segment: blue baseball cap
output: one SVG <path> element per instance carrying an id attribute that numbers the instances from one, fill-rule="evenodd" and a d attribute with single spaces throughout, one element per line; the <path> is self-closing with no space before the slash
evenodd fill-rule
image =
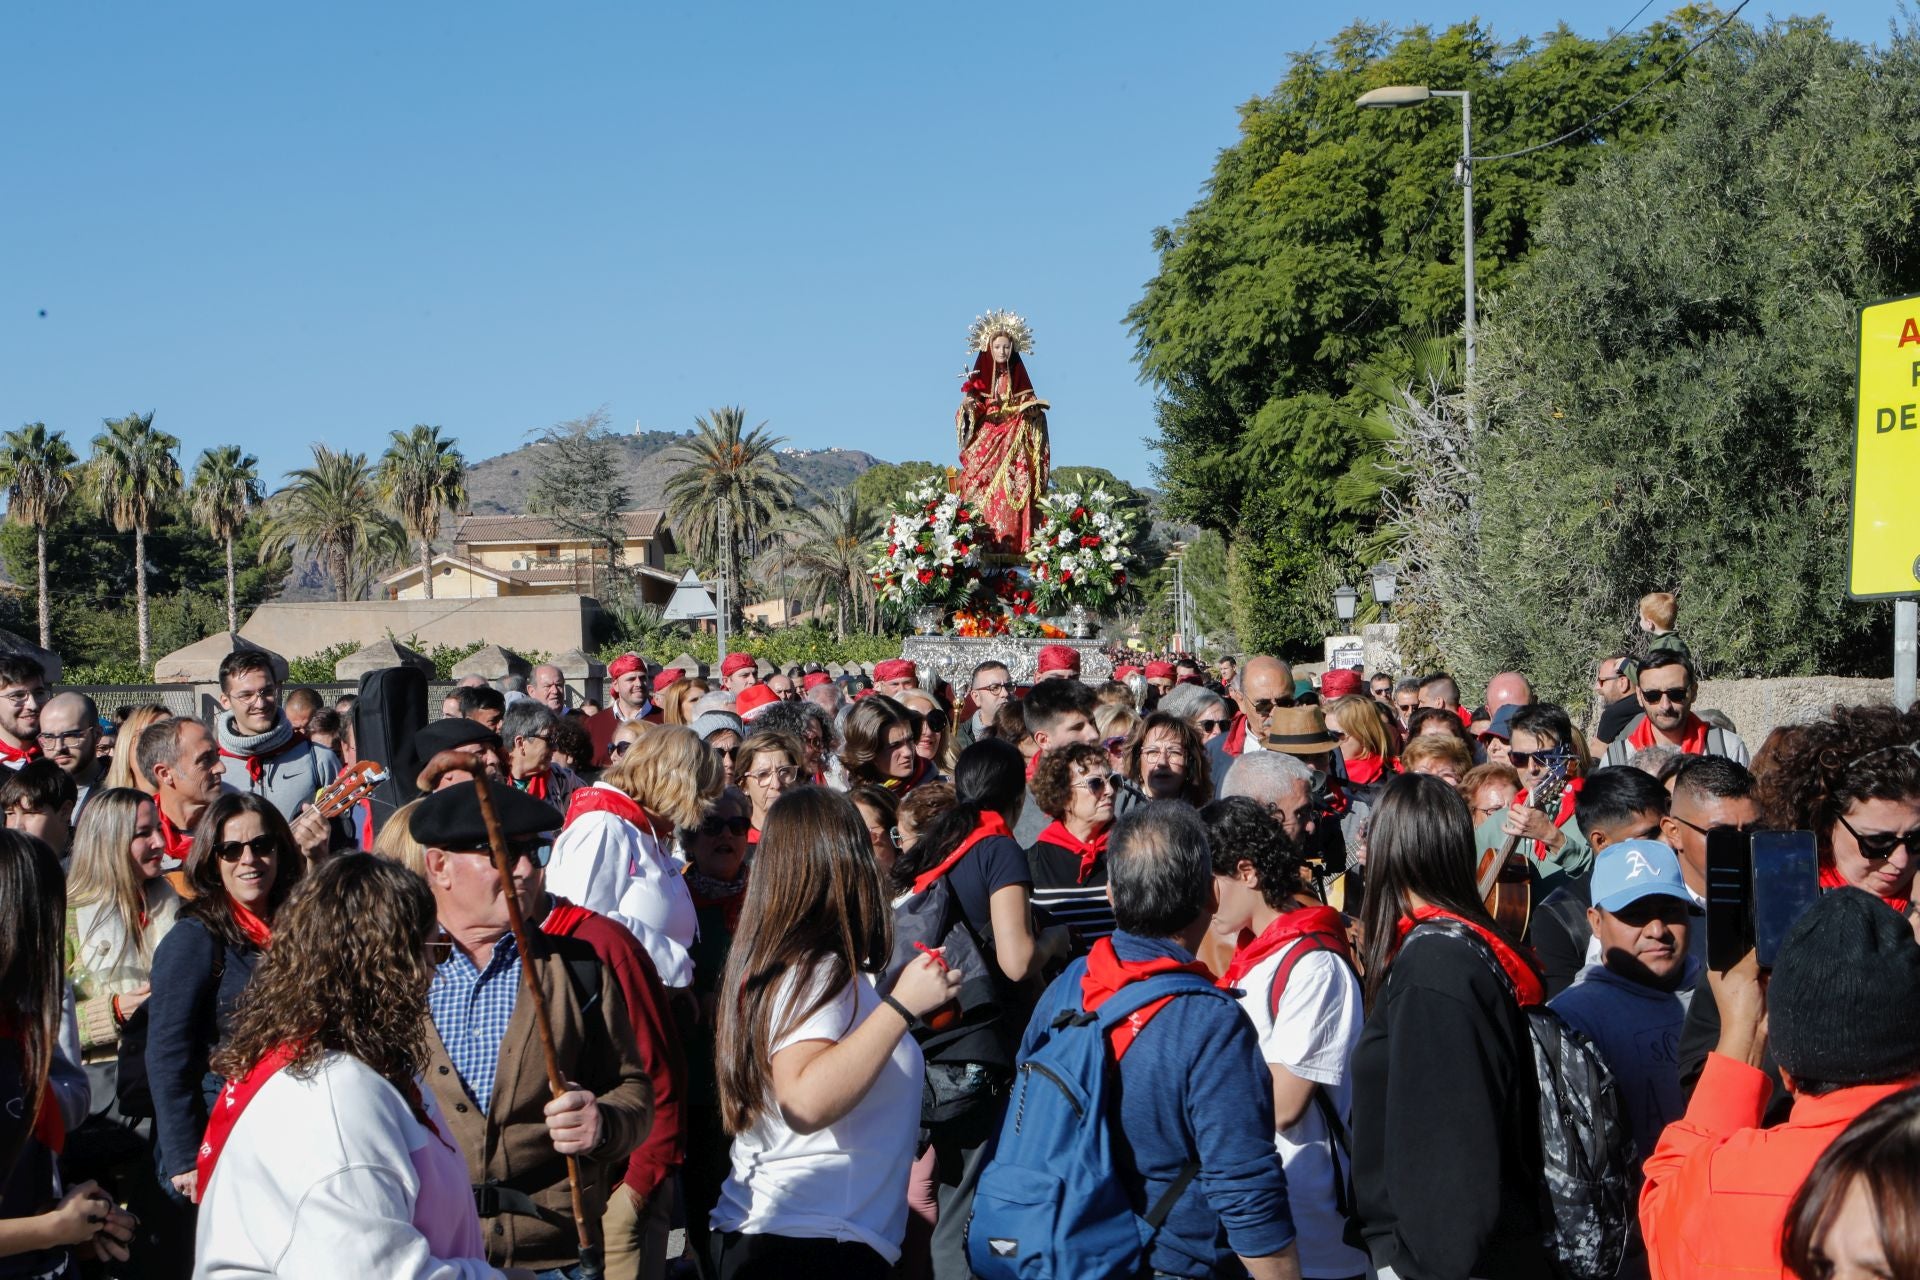
<path id="1" fill-rule="evenodd" d="M 1665 843 L 1648 839 L 1631 839 L 1609 845 L 1597 855 L 1591 882 L 1593 906 L 1615 913 L 1647 896 L 1668 896 L 1684 902 L 1698 914 L 1699 910 L 1685 884 L 1676 852 Z"/>
<path id="2" fill-rule="evenodd" d="M 1510 742 L 1511 738 L 1511 723 L 1517 713 L 1525 708 L 1516 704 L 1507 704 L 1499 708 L 1494 714 L 1487 728 L 1480 733 L 1481 738 L 1493 737 Z"/>

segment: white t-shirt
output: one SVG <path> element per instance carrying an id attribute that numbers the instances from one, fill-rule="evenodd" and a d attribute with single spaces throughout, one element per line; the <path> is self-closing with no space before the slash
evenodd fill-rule
<path id="1" fill-rule="evenodd" d="M 917 1146 L 924 1068 L 921 1050 L 911 1036 L 903 1035 L 872 1085 L 851 1110 L 837 1122 L 811 1134 L 797 1134 L 787 1126 L 770 1092 L 755 1126 L 734 1137 L 730 1171 L 710 1220 L 714 1230 L 864 1242 L 891 1264 L 898 1262 L 905 1230 L 907 1177 Z M 801 993 L 800 975 L 788 974 L 773 997 L 774 1054 L 805 1040 L 840 1041 L 882 1005 L 869 976 L 859 973 L 809 1019 L 783 1032 L 787 1014 L 805 1009 L 828 981 L 823 972 Z"/>
<path id="2" fill-rule="evenodd" d="M 547 890 L 587 909 L 615 918 L 638 937 L 653 963 L 664 986 L 671 989 L 690 987 L 693 977 L 690 947 L 697 933 L 697 915 L 691 896 L 672 856 L 671 844 L 606 811 L 591 811 L 580 815 L 562 831 L 554 844 L 546 878 Z"/>
<path id="3" fill-rule="evenodd" d="M 1352 1084 L 1348 1068 L 1364 1022 L 1361 988 L 1349 967 L 1333 952 L 1317 952 L 1304 956 L 1293 968 L 1282 995 L 1277 1018 L 1270 1016 L 1272 981 L 1285 956 L 1306 943 L 1298 941 L 1256 964 L 1243 981 L 1241 1004 L 1255 1026 L 1264 1059 L 1321 1086 L 1342 1118 L 1351 1124 Z M 1282 1158 L 1303 1278 L 1364 1276 L 1368 1270 L 1367 1254 L 1343 1244 L 1345 1225 L 1336 1204 L 1334 1155 L 1330 1135 L 1316 1103 L 1310 1102 L 1297 1123 L 1276 1133 L 1276 1146 Z M 1337 1173 L 1344 1180 L 1349 1174 L 1344 1157 Z"/>

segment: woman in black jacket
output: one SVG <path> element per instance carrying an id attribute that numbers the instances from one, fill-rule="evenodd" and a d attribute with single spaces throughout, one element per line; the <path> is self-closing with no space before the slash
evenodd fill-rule
<path id="1" fill-rule="evenodd" d="M 1539 1099 L 1524 1005 L 1541 1003 L 1545 993 L 1535 962 L 1495 925 L 1476 893 L 1473 829 L 1464 800 L 1439 778 L 1409 774 L 1388 782 L 1371 820 L 1364 908 L 1368 1018 L 1354 1053 L 1353 1180 L 1366 1247 L 1379 1274 L 1403 1280 L 1528 1280 L 1551 1273 L 1542 1238 L 1547 1222 L 1537 1118 Z"/>
<path id="2" fill-rule="evenodd" d="M 146 1061 L 154 1109 L 161 1178 L 178 1194 L 197 1202 L 196 1161 L 211 1105 L 222 1083 L 208 1067 L 213 1050 L 226 1039 L 232 1005 L 251 979 L 257 961 L 269 943 L 272 917 L 300 880 L 304 867 L 285 818 L 262 796 L 240 793 L 221 795 L 201 817 L 187 860 L 186 872 L 194 897 L 181 908 L 179 920 L 156 950 L 151 970 Z"/>

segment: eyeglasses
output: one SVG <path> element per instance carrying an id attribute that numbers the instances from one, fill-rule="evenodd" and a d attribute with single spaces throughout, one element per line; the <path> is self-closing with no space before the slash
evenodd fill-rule
<path id="1" fill-rule="evenodd" d="M 708 837 L 717 837 L 726 832 L 739 836 L 745 835 L 750 829 L 750 818 L 743 816 L 726 817 L 719 815 L 710 815 L 701 822 L 699 829 L 701 835 Z"/>
<path id="2" fill-rule="evenodd" d="M 1508 808 L 1506 803 L 1496 803 L 1488 805 L 1476 805 L 1471 808 L 1476 822 L 1476 825 L 1487 818 Z"/>
<path id="3" fill-rule="evenodd" d="M 972 693 L 977 694 L 1004 695 L 1010 686 L 1006 680 L 987 684 L 980 684 L 973 686 Z"/>
<path id="4" fill-rule="evenodd" d="M 1651 706 L 1668 700 L 1677 705 L 1683 705 L 1688 699 L 1689 695 L 1685 686 L 1671 688 L 1652 688 L 1642 687 L 1639 691 L 1641 698 Z"/>
<path id="5" fill-rule="evenodd" d="M 609 755 L 611 759 L 617 760 L 623 757 L 631 748 L 634 744 L 630 741 L 617 741 L 609 745 Z"/>
<path id="6" fill-rule="evenodd" d="M 1880 861 L 1890 858 L 1896 849 L 1904 845 L 1911 857 L 1920 852 L 1920 827 L 1901 833 L 1862 833 L 1853 828 L 1843 815 L 1836 814 L 1837 820 L 1853 837 L 1862 856 L 1871 861 Z"/>
<path id="7" fill-rule="evenodd" d="M 1071 784 L 1073 789 L 1085 790 L 1088 794 L 1096 797 L 1101 795 L 1111 788 L 1110 779 L 1096 775 L 1076 781 Z"/>
<path id="8" fill-rule="evenodd" d="M 1749 835 L 1763 828 L 1758 822 L 1737 824 L 1721 823 L 1704 826 L 1688 820 L 1670 811 L 1667 816 L 1684 826 L 1704 836 L 1710 836 L 1716 832 L 1730 831 L 1740 835 Z"/>
<path id="9" fill-rule="evenodd" d="M 1141 750 L 1141 760 L 1146 761 L 1173 764 L 1184 764 L 1188 755 L 1182 747 L 1154 747 Z"/>
<path id="10" fill-rule="evenodd" d="M 1569 758 L 1569 752 L 1562 746 L 1543 751 L 1509 751 L 1509 763 L 1517 770 L 1523 770 L 1535 764 L 1544 769 L 1549 769 L 1565 764 Z"/>
<path id="11" fill-rule="evenodd" d="M 0 699 L 10 703 L 17 708 L 25 705 L 30 701 L 37 703 L 44 702 L 49 694 L 44 686 L 30 689 L 18 689 L 0 693 Z"/>
<path id="12" fill-rule="evenodd" d="M 278 856 L 283 850 L 283 845 L 277 837 L 264 834 L 247 841 L 226 841 L 214 845 L 211 851 L 223 862 L 238 862 L 246 852 L 251 851 L 257 860 L 265 860 Z"/>
<path id="13" fill-rule="evenodd" d="M 1213 734 L 1225 732 L 1230 725 L 1230 721 L 1225 719 L 1203 719 L 1196 722 L 1196 727 L 1204 734 Z"/>
<path id="14" fill-rule="evenodd" d="M 68 745 L 77 745 L 84 742 L 92 730 L 81 729 L 58 733 L 40 732 L 37 739 L 45 746 L 56 749 Z"/>
<path id="15" fill-rule="evenodd" d="M 798 770 L 791 766 L 757 770 L 744 776 L 759 785 L 764 786 L 776 781 L 783 786 L 791 783 L 798 777 Z"/>

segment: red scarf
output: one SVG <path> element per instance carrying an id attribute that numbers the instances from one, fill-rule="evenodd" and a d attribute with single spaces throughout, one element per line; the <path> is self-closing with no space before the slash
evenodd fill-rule
<path id="1" fill-rule="evenodd" d="M 1373 754 L 1367 754 L 1343 762 L 1347 780 L 1357 786 L 1369 785 L 1381 779 L 1387 771 L 1388 762 L 1385 757 Z M 1393 761 L 1394 773 L 1399 771 L 1398 761 Z"/>
<path id="2" fill-rule="evenodd" d="M 515 780 L 514 785 L 532 798 L 544 801 L 548 800 L 550 769 L 544 768 L 525 779 Z"/>
<path id="3" fill-rule="evenodd" d="M 658 834 L 648 814 L 631 798 L 624 793 L 608 787 L 595 785 L 583 787 L 572 793 L 562 829 L 570 826 L 582 815 L 591 812 L 608 813 L 652 834 Z"/>
<path id="4" fill-rule="evenodd" d="M 1859 888 L 1849 884 L 1833 865 L 1822 862 L 1819 873 L 1819 886 L 1823 892 L 1846 887 Z M 1906 915 L 1912 902 L 1909 897 L 1893 898 L 1884 898 L 1880 899 L 1899 914 Z"/>
<path id="5" fill-rule="evenodd" d="M 1213 974 L 1198 960 L 1183 963 L 1170 957 L 1160 957 L 1138 962 L 1125 961 L 1118 956 L 1109 937 L 1096 942 L 1088 957 L 1086 969 L 1081 980 L 1083 1009 L 1093 1013 L 1108 999 L 1130 983 L 1168 972 L 1189 972 L 1211 980 Z M 1111 1042 L 1116 1062 L 1124 1055 L 1142 1029 L 1173 997 L 1169 996 L 1142 1006 L 1111 1032 Z"/>
<path id="6" fill-rule="evenodd" d="M 1247 718 L 1244 713 L 1236 712 L 1226 732 L 1222 750 L 1230 756 L 1238 756 L 1244 753 L 1247 734 Z"/>
<path id="7" fill-rule="evenodd" d="M 1009 832 L 1004 819 L 997 813 L 989 811 L 982 813 L 974 830 L 938 865 L 921 874 L 913 883 L 911 893 L 920 894 L 948 873 L 969 851 L 983 840 L 992 836 L 1008 836 Z"/>
<path id="8" fill-rule="evenodd" d="M 747 836 L 747 843 L 751 846 L 756 846 L 760 842 L 762 833 L 760 828 L 756 827 L 750 826 Z"/>
<path id="9" fill-rule="evenodd" d="M 43 1084 L 35 1114 L 31 1137 L 57 1156 L 63 1151 L 66 1135 L 66 1125 L 56 1095 L 49 1080 Z M 0 1015 L 0 1039 L 12 1040 L 17 1047 L 23 1081 L 28 1067 L 25 1042 L 12 1015 Z"/>
<path id="10" fill-rule="evenodd" d="M 1527 1007 L 1544 1003 L 1545 995 L 1542 979 L 1530 964 L 1503 938 L 1479 924 L 1437 907 L 1426 906 L 1415 909 L 1410 917 L 1403 916 L 1398 923 L 1396 948 L 1418 922 L 1436 919 L 1449 919 L 1469 928 L 1489 946 L 1515 989 L 1519 1005 Z"/>
<path id="11" fill-rule="evenodd" d="M 1690 711 L 1686 715 L 1681 726 L 1683 735 L 1679 748 L 1683 755 L 1705 755 L 1711 726 Z M 1643 715 L 1638 724 L 1628 735 L 1628 743 L 1636 751 L 1650 747 L 1665 741 L 1657 737 L 1651 719 Z"/>
<path id="12" fill-rule="evenodd" d="M 299 1044 L 289 1043 L 275 1047 L 254 1064 L 241 1078 L 226 1084 L 212 1110 L 196 1162 L 197 1177 L 196 1202 L 205 1196 L 215 1167 L 240 1117 L 267 1082 L 292 1062 L 300 1050 Z"/>
<path id="13" fill-rule="evenodd" d="M 182 831 L 174 827 L 156 798 L 155 807 L 160 831 L 163 837 L 166 856 L 184 864 L 192 846 L 192 835 L 190 831 Z"/>
<path id="14" fill-rule="evenodd" d="M 1563 827 L 1575 812 L 1578 796 L 1584 784 L 1584 777 L 1568 779 L 1563 788 L 1556 814 L 1552 821 L 1556 828 Z M 1547 853 L 1544 842 L 1532 841 L 1535 860 L 1545 860 Z M 1529 799 L 1530 791 L 1524 789 L 1516 796 L 1513 806 L 1525 807 Z"/>
<path id="15" fill-rule="evenodd" d="M 228 750 L 223 746 L 219 748 L 219 755 L 224 758 L 244 761 L 250 783 L 258 784 L 263 780 L 265 762 L 292 749 L 307 740 L 302 732 L 296 730 L 292 732 L 289 738 L 278 746 L 257 754 L 245 754 Z"/>
<path id="16" fill-rule="evenodd" d="M 40 758 L 42 753 L 37 741 L 30 741 L 23 747 L 16 747 L 0 739 L 0 763 L 10 766 L 24 765 Z"/>
<path id="17" fill-rule="evenodd" d="M 1223 988 L 1234 988 L 1260 963 L 1300 937 L 1310 934 L 1323 935 L 1340 954 L 1351 960 L 1351 954 L 1343 919 L 1336 910 L 1322 905 L 1282 912 L 1258 937 L 1236 949 L 1225 971 L 1215 984 Z"/>
<path id="18" fill-rule="evenodd" d="M 538 924 L 542 932 L 551 936 L 571 936 L 579 925 L 592 918 L 595 913 L 558 896 L 550 896 L 551 907 L 548 913 Z"/>
<path id="19" fill-rule="evenodd" d="M 234 920 L 245 937 L 256 946 L 264 950 L 269 945 L 271 934 L 270 927 L 267 921 L 239 902 L 228 895 L 228 902 Z"/>
<path id="20" fill-rule="evenodd" d="M 1111 823 L 1094 834 L 1090 840 L 1084 841 L 1074 836 L 1062 820 L 1056 820 L 1039 835 L 1038 839 L 1067 849 L 1077 854 L 1080 860 L 1077 882 L 1083 884 L 1105 854 L 1111 829 Z"/>
<path id="21" fill-rule="evenodd" d="M 1461 721 L 1463 726 L 1470 729 L 1473 719 L 1472 714 L 1470 710 L 1462 706 L 1454 708 L 1453 712 Z"/>

